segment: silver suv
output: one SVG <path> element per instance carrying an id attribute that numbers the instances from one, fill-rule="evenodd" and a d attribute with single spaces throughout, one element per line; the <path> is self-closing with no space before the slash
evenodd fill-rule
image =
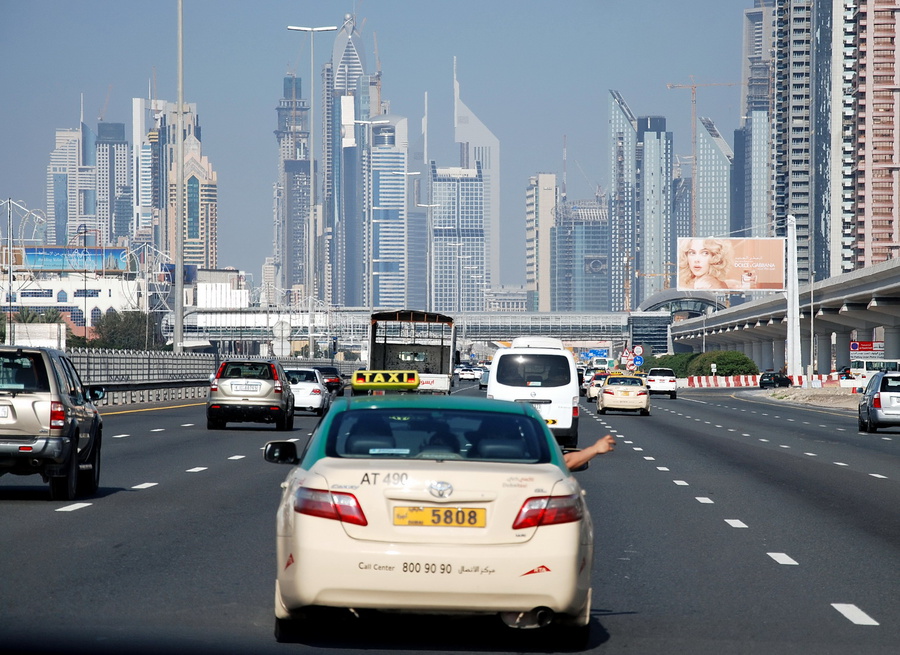
<path id="1" fill-rule="evenodd" d="M 294 414 L 294 399 L 289 378 L 280 363 L 275 360 L 227 360 L 222 363 L 211 383 L 206 405 L 207 429 L 224 429 L 226 422 L 256 422 L 275 423 L 277 430 L 289 430 L 293 428 Z"/>
<path id="2" fill-rule="evenodd" d="M 0 345 L 0 474 L 28 475 L 39 474 L 50 486 L 50 497 L 54 500 L 72 500 L 78 495 L 92 495 L 98 491 L 101 459 L 102 421 L 94 402 L 102 398 L 105 392 L 101 386 L 84 386 L 71 360 L 61 351 L 45 348 L 8 346 Z"/>
<path id="3" fill-rule="evenodd" d="M 869 432 L 874 432 L 881 427 L 900 426 L 900 372 L 890 371 L 880 371 L 870 378 L 864 392 L 861 388 L 858 407 L 858 426 L 860 431 Z"/>

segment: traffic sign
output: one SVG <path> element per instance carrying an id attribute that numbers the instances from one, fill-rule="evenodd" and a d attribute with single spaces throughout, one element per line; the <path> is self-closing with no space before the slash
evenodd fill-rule
<path id="1" fill-rule="evenodd" d="M 633 371 L 636 369 L 636 365 L 632 362 L 630 362 L 626 365 L 626 369 L 629 371 Z"/>
<path id="2" fill-rule="evenodd" d="M 634 346 L 633 351 L 634 355 L 639 356 L 643 355 L 643 348 L 641 345 L 638 345 Z"/>
<path id="3" fill-rule="evenodd" d="M 638 355 L 633 358 L 633 363 L 635 367 L 639 367 L 643 365 L 644 361 L 643 357 L 639 355 Z"/>

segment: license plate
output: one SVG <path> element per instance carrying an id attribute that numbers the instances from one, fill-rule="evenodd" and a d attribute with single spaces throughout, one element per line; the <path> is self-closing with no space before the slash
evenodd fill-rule
<path id="1" fill-rule="evenodd" d="M 446 527 L 481 528 L 486 527 L 486 508 L 434 507 L 395 507 L 393 514 L 393 525 L 400 526 Z"/>
<path id="2" fill-rule="evenodd" d="M 258 384 L 232 384 L 231 387 L 232 391 L 239 392 L 255 392 L 259 391 L 261 385 L 257 383 Z"/>
<path id="3" fill-rule="evenodd" d="M 8 418 L 9 414 L 9 407 L 7 406 L 0 406 L 0 418 Z"/>

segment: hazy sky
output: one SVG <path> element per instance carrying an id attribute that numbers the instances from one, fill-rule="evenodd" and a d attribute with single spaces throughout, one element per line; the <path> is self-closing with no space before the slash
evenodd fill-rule
<path id="1" fill-rule="evenodd" d="M 419 128 L 426 90 L 429 98 L 430 155 L 441 166 L 459 165 L 452 124 L 452 62 L 455 55 L 462 100 L 501 141 L 502 283 L 524 283 L 524 193 L 529 177 L 538 172 L 563 172 L 563 136 L 568 140 L 568 197 L 574 199 L 592 198 L 597 185 L 608 187 L 607 152 L 608 90 L 618 89 L 636 115 L 665 115 L 679 155 L 690 155 L 690 90 L 666 88 L 667 83 L 739 83 L 743 11 L 753 0 L 461 0 L 184 0 L 185 101 L 197 104 L 202 129 L 203 151 L 219 174 L 219 265 L 245 269 L 258 285 L 262 261 L 272 250 L 272 188 L 276 174 L 275 110 L 286 72 L 301 77 L 307 94 L 309 70 L 309 35 L 286 30 L 286 25 L 341 25 L 344 14 L 356 11 L 370 69 L 376 66 L 375 39 L 382 71 L 383 98 L 391 102 L 391 112 L 410 118 L 410 132 Z M 126 123 L 130 139 L 132 97 L 147 97 L 154 76 L 158 99 L 177 100 L 177 0 L 146 2 L 114 0 L 0 0 L 0 117 L 0 195 L 45 211 L 46 169 L 57 129 L 78 127 L 83 93 L 85 122 L 94 129 L 105 106 L 105 121 Z M 740 85 L 698 88 L 698 115 L 711 117 L 730 144 L 740 119 Z M 320 67 L 331 55 L 334 33 L 315 37 L 316 91 L 321 91 Z"/>

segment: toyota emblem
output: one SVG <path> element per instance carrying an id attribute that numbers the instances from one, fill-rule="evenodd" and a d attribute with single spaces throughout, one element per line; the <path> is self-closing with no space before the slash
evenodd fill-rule
<path id="1" fill-rule="evenodd" d="M 448 498 L 452 495 L 453 489 L 452 485 L 450 483 L 442 481 L 435 481 L 430 484 L 429 488 L 430 494 L 437 498 Z"/>

